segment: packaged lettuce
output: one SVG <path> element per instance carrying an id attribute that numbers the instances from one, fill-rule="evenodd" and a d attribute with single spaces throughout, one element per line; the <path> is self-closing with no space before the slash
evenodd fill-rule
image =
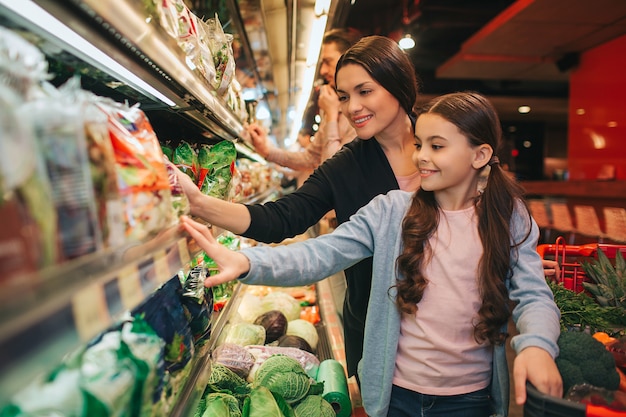
<path id="1" fill-rule="evenodd" d="M 197 177 L 198 157 L 195 150 L 191 146 L 188 142 L 182 141 L 174 150 L 172 161 L 180 170 L 188 175 L 193 181 L 197 183 Z"/>
<path id="2" fill-rule="evenodd" d="M 198 184 L 203 193 L 212 196 L 223 199 L 228 195 L 229 188 L 233 173 L 234 165 L 237 156 L 237 152 L 233 142 L 225 140 L 218 143 L 212 146 L 203 145 L 199 152 L 199 164 L 207 173 Z M 200 159 L 200 151 L 202 152 Z"/>

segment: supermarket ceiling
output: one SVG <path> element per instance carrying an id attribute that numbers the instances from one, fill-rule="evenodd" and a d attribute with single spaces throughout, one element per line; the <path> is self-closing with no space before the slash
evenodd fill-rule
<path id="1" fill-rule="evenodd" d="M 491 97 L 503 117 L 514 117 L 521 100 L 534 107 L 529 118 L 567 120 L 568 76 L 575 66 L 580 53 L 626 33 L 626 1 L 621 0 L 480 0 L 338 0 L 330 21 L 333 27 L 354 27 L 366 34 L 379 34 L 399 39 L 409 33 L 416 40 L 416 46 L 408 51 L 423 82 L 422 92 L 425 96 L 466 89 L 477 90 Z"/>

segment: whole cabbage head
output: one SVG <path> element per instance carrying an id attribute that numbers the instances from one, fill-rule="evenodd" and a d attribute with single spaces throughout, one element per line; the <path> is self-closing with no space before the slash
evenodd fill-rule
<path id="1" fill-rule="evenodd" d="M 331 404 L 324 399 L 321 395 L 308 395 L 294 407 L 294 412 L 296 417 L 308 417 L 312 416 L 327 417 L 336 417 L 336 414 Z"/>
<path id="2" fill-rule="evenodd" d="M 297 402 L 306 396 L 310 388 L 313 381 L 306 373 L 298 361 L 288 356 L 279 354 L 271 356 L 262 363 L 256 372 L 253 387 L 264 386 L 272 392 L 283 397 L 287 403 L 292 404 Z"/>

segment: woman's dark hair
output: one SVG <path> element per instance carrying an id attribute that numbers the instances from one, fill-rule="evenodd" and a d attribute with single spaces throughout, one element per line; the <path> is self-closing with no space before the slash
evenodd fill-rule
<path id="1" fill-rule="evenodd" d="M 520 206 L 525 207 L 522 188 L 502 170 L 493 158 L 489 166 L 490 170 L 485 188 L 475 201 L 479 235 L 483 246 L 483 254 L 478 267 L 479 280 L 478 284 L 482 302 L 474 328 L 474 338 L 480 342 L 487 340 L 493 344 L 503 344 L 507 336 L 502 330 L 510 316 L 509 298 L 505 280 L 512 275 L 511 252 L 522 242 L 512 242 L 510 223 L 514 210 Z M 397 303 L 402 312 L 415 314 L 428 282 L 421 272 L 429 256 L 428 240 L 437 230 L 440 211 L 433 192 L 420 189 L 416 192 L 403 222 L 402 231 L 403 250 L 397 261 L 398 270 L 404 278 L 397 280 Z M 496 111 L 486 98 L 472 91 L 448 94 L 434 99 L 418 110 L 418 123 L 421 114 L 430 113 L 439 115 L 459 128 L 468 139 L 471 146 L 491 145 L 495 156 L 502 142 L 501 125 Z M 527 239 L 530 232 L 529 228 L 523 240 Z M 530 222 L 530 214 L 527 207 L 526 212 Z"/>
<path id="2" fill-rule="evenodd" d="M 403 109 L 409 114 L 413 114 L 418 92 L 418 81 L 415 69 L 406 53 L 400 48 L 396 42 L 386 37 L 376 35 L 364 37 L 346 51 L 338 61 L 335 75 L 346 64 L 358 64 L 377 82 L 398 100 Z"/>

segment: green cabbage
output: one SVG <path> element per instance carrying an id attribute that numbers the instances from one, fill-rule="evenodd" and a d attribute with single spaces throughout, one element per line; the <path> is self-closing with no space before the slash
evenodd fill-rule
<path id="1" fill-rule="evenodd" d="M 336 417 L 336 414 L 331 404 L 325 400 L 321 395 L 309 395 L 294 407 L 295 417 L 309 417 L 313 416 L 320 417 Z"/>
<path id="2" fill-rule="evenodd" d="M 310 346 L 314 351 L 316 350 L 319 338 L 316 327 L 310 322 L 306 320 L 301 319 L 297 319 L 288 322 L 287 330 L 285 335 L 298 336 L 304 339 Z"/>
<path id="3" fill-rule="evenodd" d="M 210 393 L 204 398 L 205 405 L 205 409 L 202 416 L 205 417 L 242 417 L 241 411 L 239 408 L 238 400 L 232 395 L 224 393 Z"/>
<path id="4" fill-rule="evenodd" d="M 251 391 L 249 396 L 245 400 L 243 408 L 243 417 L 285 417 L 272 393 L 265 387 L 261 386 Z"/>
<path id="5" fill-rule="evenodd" d="M 272 393 L 280 395 L 287 403 L 292 404 L 297 402 L 307 395 L 311 386 L 312 381 L 298 361 L 285 355 L 275 355 L 270 357 L 261 364 L 256 373 L 253 385 L 253 389 L 262 386 L 268 388 Z"/>
<path id="6" fill-rule="evenodd" d="M 261 302 L 262 312 L 276 310 L 280 311 L 284 314 L 288 321 L 295 320 L 300 318 L 301 310 L 300 302 L 292 296 L 282 291 L 274 291 L 264 296 Z"/>
<path id="7" fill-rule="evenodd" d="M 266 334 L 265 328 L 263 326 L 244 322 L 229 325 L 224 330 L 226 334 L 225 338 L 221 341 L 220 345 L 224 343 L 232 343 L 240 346 L 255 345 L 261 345 L 265 344 Z"/>

